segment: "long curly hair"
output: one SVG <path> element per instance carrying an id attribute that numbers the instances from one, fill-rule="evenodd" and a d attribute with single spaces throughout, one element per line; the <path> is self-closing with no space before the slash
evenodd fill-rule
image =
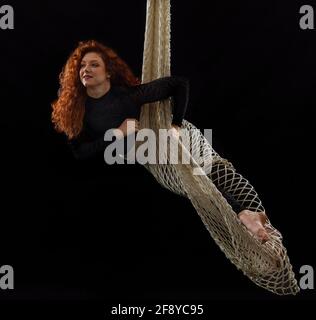
<path id="1" fill-rule="evenodd" d="M 54 126 L 57 131 L 65 133 L 68 138 L 72 139 L 78 136 L 82 129 L 85 110 L 85 103 L 87 95 L 85 86 L 81 83 L 79 74 L 81 61 L 85 54 L 89 52 L 94 52 L 100 55 L 104 63 L 106 68 L 111 75 L 111 85 L 133 86 L 139 84 L 140 80 L 136 78 L 130 68 L 118 55 L 114 50 L 94 40 L 80 41 L 78 46 L 70 55 L 59 76 L 60 87 L 58 93 L 58 97 L 51 105 L 53 110 L 51 117 Z"/>

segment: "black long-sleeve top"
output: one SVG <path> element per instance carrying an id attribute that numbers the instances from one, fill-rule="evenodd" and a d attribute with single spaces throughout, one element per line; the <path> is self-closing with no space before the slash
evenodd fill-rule
<path id="1" fill-rule="evenodd" d="M 143 104 L 166 99 L 172 96 L 173 100 L 173 114 L 172 123 L 181 126 L 187 107 L 189 95 L 189 84 L 187 79 L 180 77 L 171 76 L 173 77 L 166 77 L 155 80 L 148 83 L 130 87 L 112 86 L 106 94 L 99 98 L 93 98 L 88 96 L 85 105 L 85 113 L 83 123 L 83 128 L 80 134 L 77 138 L 70 141 L 70 146 L 76 159 L 83 159 L 93 157 L 104 151 L 106 147 L 110 142 L 104 140 L 104 135 L 107 130 L 118 128 L 126 118 L 134 118 L 139 119 L 141 108 Z"/>
<path id="2" fill-rule="evenodd" d="M 87 97 L 82 131 L 77 138 L 69 141 L 69 144 L 76 159 L 85 159 L 97 156 L 102 153 L 102 156 L 106 147 L 112 141 L 104 141 L 104 135 L 107 130 L 118 128 L 126 118 L 139 118 L 142 105 L 148 103 L 166 99 L 172 96 L 172 115 L 173 113 L 172 124 L 181 126 L 188 105 L 189 93 L 189 84 L 187 79 L 182 77 L 171 76 L 158 79 L 145 84 L 130 87 L 116 86 L 112 86 L 106 94 L 99 98 Z M 234 200 L 231 195 L 224 192 L 224 190 L 220 190 L 224 196 L 236 212 L 242 211 L 239 203 Z"/>

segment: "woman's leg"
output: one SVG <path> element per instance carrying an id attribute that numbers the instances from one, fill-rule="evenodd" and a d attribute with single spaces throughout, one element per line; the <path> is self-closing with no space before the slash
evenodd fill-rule
<path id="1" fill-rule="evenodd" d="M 265 210 L 257 193 L 251 184 L 243 176 L 236 172 L 234 168 L 219 162 L 215 162 L 212 166 L 211 172 L 208 176 L 219 190 L 223 190 L 227 194 L 231 196 L 234 200 L 238 202 L 241 208 L 241 212 L 236 212 L 239 218 L 249 231 L 262 241 L 266 241 L 269 239 L 267 231 L 264 227 L 266 219 Z"/>

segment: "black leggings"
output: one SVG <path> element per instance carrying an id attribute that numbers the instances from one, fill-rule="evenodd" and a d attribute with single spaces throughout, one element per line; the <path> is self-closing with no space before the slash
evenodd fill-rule
<path id="1" fill-rule="evenodd" d="M 246 209 L 257 212 L 263 211 L 265 210 L 259 198 L 257 193 L 252 185 L 243 176 L 236 172 L 232 166 L 224 164 L 220 162 L 215 162 L 212 166 L 211 173 L 207 175 L 226 199 L 236 213 L 238 213 L 243 210 Z"/>

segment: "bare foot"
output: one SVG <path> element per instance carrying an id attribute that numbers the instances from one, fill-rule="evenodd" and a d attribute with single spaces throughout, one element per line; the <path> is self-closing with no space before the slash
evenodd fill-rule
<path id="1" fill-rule="evenodd" d="M 238 216 L 240 220 L 253 235 L 264 243 L 265 242 L 269 240 L 269 236 L 264 226 L 267 218 L 264 212 L 255 212 L 248 210 L 242 210 L 238 215 Z"/>

